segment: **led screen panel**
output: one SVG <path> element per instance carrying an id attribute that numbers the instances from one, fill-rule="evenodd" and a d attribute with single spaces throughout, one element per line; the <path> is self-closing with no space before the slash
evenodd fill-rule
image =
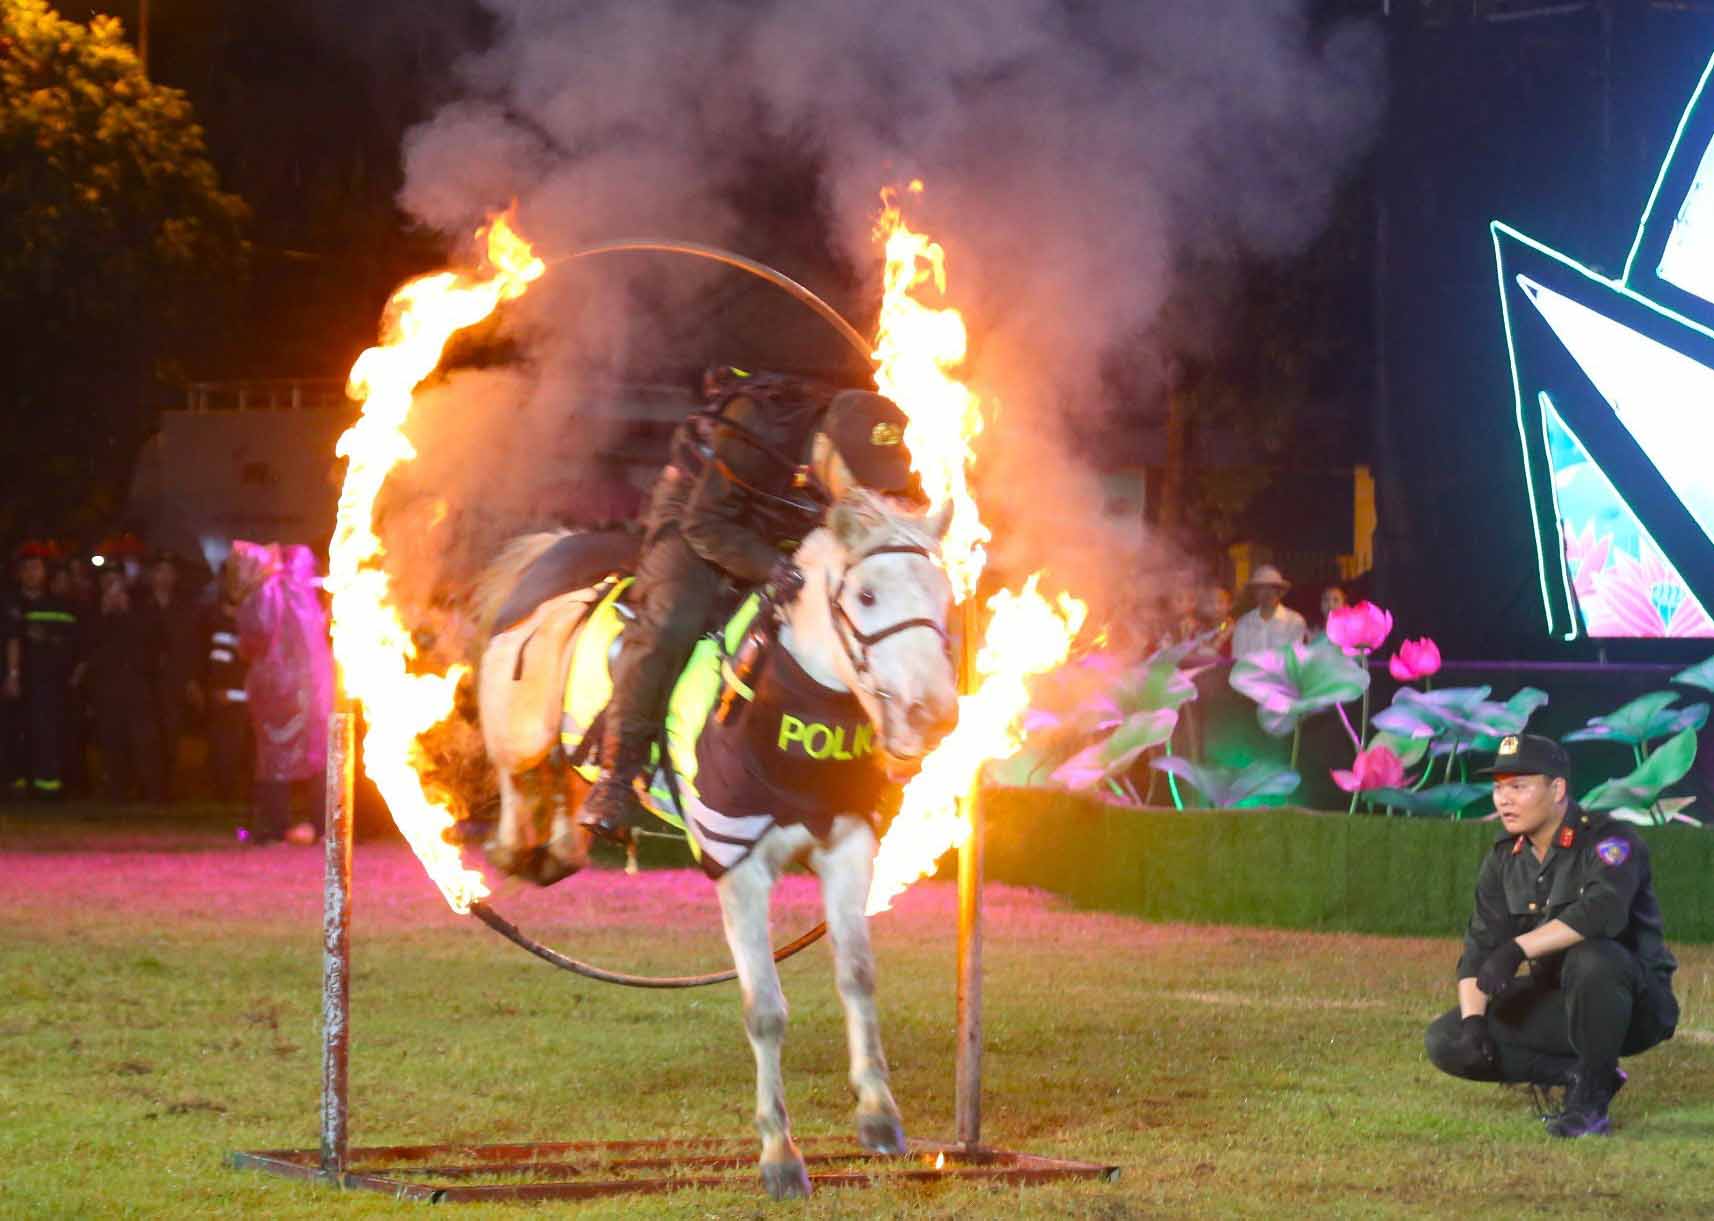
<path id="1" fill-rule="evenodd" d="M 1503 317 L 1513 376 L 1514 406 L 1546 628 L 1561 638 L 1714 637 L 1708 608 L 1714 608 L 1714 87 L 1714 59 L 1710 61 L 1673 138 L 1640 223 L 1623 274 L 1612 279 L 1498 221 L 1492 225 Z"/>

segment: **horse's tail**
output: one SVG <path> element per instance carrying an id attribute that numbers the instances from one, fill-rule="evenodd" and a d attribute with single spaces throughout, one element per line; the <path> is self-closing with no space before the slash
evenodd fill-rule
<path id="1" fill-rule="evenodd" d="M 477 640 L 486 642 L 492 631 L 495 619 L 507 599 L 531 564 L 557 543 L 570 535 L 572 531 L 560 529 L 517 536 L 504 545 L 496 559 L 485 569 L 477 580 L 472 601 L 478 632 Z"/>

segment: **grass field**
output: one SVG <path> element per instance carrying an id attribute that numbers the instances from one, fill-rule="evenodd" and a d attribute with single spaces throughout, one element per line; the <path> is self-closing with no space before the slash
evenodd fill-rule
<path id="1" fill-rule="evenodd" d="M 988 893 L 985 1139 L 998 1147 L 1121 1165 L 1118 1182 L 1012 1188 L 952 1184 L 822 1192 L 806 1205 L 769 1205 L 751 1185 L 623 1202 L 470 1208 L 466 1212 L 673 1216 L 1219 1216 L 1340 1215 L 1613 1216 L 1714 1215 L 1714 948 L 1682 947 L 1679 989 L 1686 1021 L 1676 1040 L 1634 1061 L 1612 1139 L 1550 1144 L 1520 1093 L 1441 1079 L 1422 1058 L 1421 1027 L 1449 1000 L 1453 942 L 1167 925 L 1072 911 L 1036 891 L 992 886 Z M 229 1150 L 312 1146 L 317 1138 L 320 849 L 238 849 L 221 813 L 0 810 L 0 912 L 0 1216 L 280 1217 L 411 1215 L 424 1208 L 224 1168 Z M 354 1144 L 751 1136 L 752 1068 L 731 986 L 693 993 L 643 994 L 584 982 L 551 970 L 446 908 L 401 845 L 359 844 L 354 929 L 352 1136 Z M 495 906 L 551 944 L 624 969 L 679 973 L 725 965 L 712 888 L 696 874 L 599 871 L 545 892 L 504 891 Z M 951 1139 L 955 895 L 947 883 L 923 883 L 875 923 L 882 1014 L 897 1096 L 912 1136 Z M 842 1030 L 825 945 L 786 964 L 788 1100 L 799 1136 L 846 1136 L 850 1122 Z M 790 878 L 776 903 L 776 930 L 794 933 L 816 919 L 814 882 Z"/>

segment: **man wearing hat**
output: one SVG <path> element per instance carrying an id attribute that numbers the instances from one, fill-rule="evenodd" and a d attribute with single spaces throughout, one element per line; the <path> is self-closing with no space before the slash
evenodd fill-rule
<path id="1" fill-rule="evenodd" d="M 1544 1089 L 1564 1087 L 1563 1109 L 1545 1117 L 1549 1133 L 1562 1138 L 1609 1132 L 1608 1105 L 1627 1079 L 1618 1062 L 1672 1037 L 1679 1015 L 1670 980 L 1677 963 L 1665 946 L 1646 845 L 1631 827 L 1598 812 L 1584 812 L 1569 798 L 1570 758 L 1551 738 L 1522 734 L 1503 738 L 1488 774 L 1494 777 L 1494 801 L 1504 830 L 1479 869 L 1473 912 L 1457 970 L 1458 1004 L 1429 1025 L 1425 1043 L 1430 1061 L 1449 1074 L 1473 1080 L 1526 1083 Z"/>
<path id="2" fill-rule="evenodd" d="M 907 419 L 892 400 L 863 390 L 826 391 L 799 378 L 731 369 L 710 383 L 713 402 L 680 425 L 648 508 L 633 601 L 637 613 L 614 671 L 614 697 L 605 715 L 601 756 L 606 770 L 585 800 L 577 820 L 603 838 L 624 840 L 631 828 L 649 821 L 634 786 L 646 765 L 672 688 L 728 579 L 741 585 L 765 584 L 776 607 L 793 601 L 803 581 L 790 556 L 831 505 L 857 486 L 892 495 L 914 495 L 910 457 L 902 440 Z"/>
<path id="3" fill-rule="evenodd" d="M 1237 658 L 1302 642 L 1307 636 L 1307 623 L 1301 615 L 1281 603 L 1291 584 L 1273 564 L 1262 564 L 1255 571 L 1247 585 L 1258 605 L 1238 619 L 1232 634 L 1232 655 Z"/>

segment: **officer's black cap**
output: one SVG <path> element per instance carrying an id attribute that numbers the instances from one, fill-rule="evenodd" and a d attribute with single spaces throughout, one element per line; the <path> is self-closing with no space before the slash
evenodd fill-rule
<path id="1" fill-rule="evenodd" d="M 1525 734 L 1503 737 L 1491 766 L 1481 771 L 1481 775 L 1539 775 L 1569 779 L 1572 773 L 1572 766 L 1569 754 L 1559 743 L 1545 736 Z"/>
<path id="2" fill-rule="evenodd" d="M 892 400 L 877 393 L 859 390 L 844 390 L 834 396 L 820 426 L 861 485 L 883 493 L 906 494 L 912 487 L 910 455 L 903 441 L 908 418 Z"/>

